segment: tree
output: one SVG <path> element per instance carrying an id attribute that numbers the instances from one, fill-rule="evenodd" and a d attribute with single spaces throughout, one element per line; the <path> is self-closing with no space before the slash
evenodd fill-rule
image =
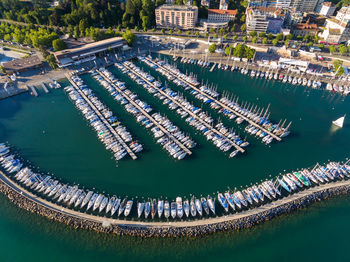
<path id="1" fill-rule="evenodd" d="M 214 53 L 215 52 L 217 47 L 215 43 L 214 43 L 210 45 L 208 50 L 210 53 Z"/>
<path id="2" fill-rule="evenodd" d="M 263 38 L 262 42 L 265 46 L 268 42 L 268 38 L 266 36 L 265 38 Z"/>
<path id="3" fill-rule="evenodd" d="M 214 33 L 214 28 L 210 28 L 209 31 L 210 33 Z"/>
<path id="4" fill-rule="evenodd" d="M 79 36 L 84 36 L 83 34 L 85 33 L 86 29 L 87 27 L 88 29 L 88 22 L 86 18 L 85 18 L 81 20 L 80 19 L 79 26 L 79 31 L 81 35 Z"/>
<path id="5" fill-rule="evenodd" d="M 55 51 L 59 51 L 67 48 L 67 46 L 65 42 L 63 40 L 59 39 L 56 39 L 52 41 L 52 46 L 54 50 Z"/>
<path id="6" fill-rule="evenodd" d="M 270 32 L 267 36 L 267 37 L 270 41 L 273 37 L 273 34 L 271 33 Z"/>
<path id="7" fill-rule="evenodd" d="M 219 29 L 219 34 L 222 35 L 224 34 L 224 29 L 222 28 Z"/>
<path id="8" fill-rule="evenodd" d="M 334 54 L 337 50 L 335 46 L 331 45 L 328 47 L 330 53 Z"/>
<path id="9" fill-rule="evenodd" d="M 246 16 L 243 14 L 240 19 L 241 24 L 242 23 L 245 23 L 246 19 Z"/>
<path id="10" fill-rule="evenodd" d="M 344 72 L 344 68 L 342 67 L 343 61 L 337 59 L 333 61 L 334 71 L 338 77 L 339 76 L 342 75 Z"/>
<path id="11" fill-rule="evenodd" d="M 200 36 L 200 33 L 197 31 L 196 30 L 195 36 L 198 37 Z"/>
<path id="12" fill-rule="evenodd" d="M 178 35 L 181 35 L 182 31 L 179 29 L 177 32 Z"/>
<path id="13" fill-rule="evenodd" d="M 122 36 L 124 40 L 126 40 L 129 45 L 131 45 L 135 42 L 137 38 L 135 34 L 134 34 L 129 30 L 125 30 L 127 31 L 123 33 Z"/>
<path id="14" fill-rule="evenodd" d="M 218 34 L 216 32 L 214 35 L 214 38 L 218 39 L 216 38 L 218 38 Z"/>
<path id="15" fill-rule="evenodd" d="M 279 41 L 283 39 L 283 35 L 284 34 L 280 33 L 278 35 L 277 33 L 276 39 Z"/>
<path id="16" fill-rule="evenodd" d="M 233 35 L 233 41 L 236 41 L 238 37 L 236 34 L 234 37 Z"/>
<path id="17" fill-rule="evenodd" d="M 225 39 L 223 40 L 227 40 L 228 37 L 226 33 L 223 37 Z"/>
<path id="18" fill-rule="evenodd" d="M 161 29 L 161 33 L 164 34 L 165 34 L 165 30 L 163 29 Z"/>
<path id="19" fill-rule="evenodd" d="M 241 44 L 237 44 L 233 52 L 233 54 L 234 56 L 242 58 L 244 55 L 244 45 Z"/>
<path id="20" fill-rule="evenodd" d="M 191 35 L 191 31 L 189 29 L 187 32 L 186 30 L 186 35 L 189 36 Z"/>
<path id="21" fill-rule="evenodd" d="M 169 35 L 172 35 L 173 34 L 173 30 L 169 30 Z"/>
<path id="22" fill-rule="evenodd" d="M 261 38 L 266 37 L 266 33 L 264 32 L 260 32 L 259 35 L 259 37 L 263 37 Z"/>
<path id="23" fill-rule="evenodd" d="M 257 36 L 254 36 L 252 39 L 252 43 L 257 43 Z"/>
<path id="24" fill-rule="evenodd" d="M 289 44 L 289 40 L 287 38 L 284 43 L 284 44 L 287 48 Z"/>
<path id="25" fill-rule="evenodd" d="M 246 30 L 246 26 L 247 25 L 243 24 L 240 29 L 242 31 L 240 32 L 245 32 Z"/>
<path id="26" fill-rule="evenodd" d="M 244 36 L 243 39 L 244 42 L 247 42 L 248 39 L 247 36 Z"/>
<path id="27" fill-rule="evenodd" d="M 274 45 L 275 47 L 278 43 L 278 39 L 276 38 L 272 40 L 273 47 Z"/>
<path id="28" fill-rule="evenodd" d="M 209 35 L 209 33 L 207 32 L 205 32 L 204 36 L 207 38 Z"/>
<path id="29" fill-rule="evenodd" d="M 45 59 L 48 63 L 52 69 L 58 68 L 57 67 L 57 63 L 55 58 L 53 54 L 50 54 L 46 56 Z"/>
<path id="30" fill-rule="evenodd" d="M 142 19 L 142 27 L 145 28 L 149 28 L 151 23 L 150 24 L 150 20 L 149 16 L 143 16 Z"/>
<path id="31" fill-rule="evenodd" d="M 292 34 L 288 34 L 286 37 L 287 40 L 292 40 L 293 39 L 293 35 Z"/>
<path id="32" fill-rule="evenodd" d="M 229 47 L 226 47 L 225 50 L 225 55 L 228 56 L 233 54 L 234 47 L 233 49 L 230 45 Z"/>
<path id="33" fill-rule="evenodd" d="M 233 24 L 230 31 L 233 32 L 235 32 L 237 29 L 237 25 L 235 24 Z"/>
<path id="34" fill-rule="evenodd" d="M 326 46 L 324 44 L 320 44 L 317 46 L 321 49 L 322 49 Z"/>
<path id="35" fill-rule="evenodd" d="M 252 31 L 248 34 L 252 37 L 253 37 L 257 36 L 257 32 L 256 31 Z"/>
<path id="36" fill-rule="evenodd" d="M 340 54 L 345 55 L 347 54 L 347 49 L 344 45 L 340 45 L 338 49 L 340 53 Z"/>
<path id="37" fill-rule="evenodd" d="M 139 31 L 139 27 L 137 26 L 135 26 L 134 29 L 137 33 Z"/>

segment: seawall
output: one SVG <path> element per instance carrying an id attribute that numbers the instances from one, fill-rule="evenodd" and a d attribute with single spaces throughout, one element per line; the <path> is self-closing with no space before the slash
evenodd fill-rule
<path id="1" fill-rule="evenodd" d="M 87 214 L 61 207 L 38 197 L 31 197 L 30 192 L 26 191 L 19 187 L 2 174 L 0 175 L 0 192 L 7 196 L 9 200 L 19 207 L 38 215 L 40 215 L 57 222 L 64 223 L 70 227 L 98 231 L 96 232 L 110 233 L 118 235 L 125 235 L 147 237 L 169 237 L 196 236 L 231 230 L 238 230 L 252 227 L 281 215 L 290 213 L 296 210 L 307 207 L 316 202 L 321 201 L 339 195 L 350 194 L 350 181 L 340 181 L 329 184 L 311 188 L 268 204 L 235 214 L 215 218 L 178 222 L 147 222 L 133 221 L 105 218 Z"/>

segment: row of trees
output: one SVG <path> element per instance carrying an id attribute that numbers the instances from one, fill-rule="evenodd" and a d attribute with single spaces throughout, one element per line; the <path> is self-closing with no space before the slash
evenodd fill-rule
<path id="1" fill-rule="evenodd" d="M 19 44 L 23 44 L 32 46 L 36 48 L 51 48 L 54 40 L 59 38 L 59 35 L 55 32 L 49 29 L 43 28 L 42 27 L 26 26 L 17 25 L 5 23 L 0 23 L 0 39 L 7 41 L 11 41 L 15 42 Z"/>

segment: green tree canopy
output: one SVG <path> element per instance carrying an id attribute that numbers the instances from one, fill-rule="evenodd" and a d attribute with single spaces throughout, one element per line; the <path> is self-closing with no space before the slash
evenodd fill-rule
<path id="1" fill-rule="evenodd" d="M 123 33 L 122 36 L 124 40 L 126 40 L 129 45 L 131 45 L 135 42 L 137 38 L 136 35 L 135 35 L 129 30 L 125 30 L 127 31 Z"/>
<path id="2" fill-rule="evenodd" d="M 52 41 L 52 46 L 54 50 L 55 51 L 59 51 L 67 48 L 67 46 L 65 42 L 63 40 L 59 39 L 56 39 Z"/>
<path id="3" fill-rule="evenodd" d="M 210 45 L 208 49 L 208 50 L 210 53 L 214 53 L 215 52 L 217 47 L 215 43 L 214 43 Z"/>

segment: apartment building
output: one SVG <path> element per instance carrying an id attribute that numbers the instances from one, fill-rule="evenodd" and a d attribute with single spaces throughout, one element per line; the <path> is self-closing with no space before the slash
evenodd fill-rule
<path id="1" fill-rule="evenodd" d="M 246 21 L 247 31 L 249 32 L 253 31 L 269 33 L 280 33 L 282 28 L 283 22 L 284 24 L 285 15 L 282 9 L 273 7 L 249 7 L 246 11 Z"/>
<path id="2" fill-rule="evenodd" d="M 194 6 L 182 5 L 162 5 L 155 9 L 156 23 L 157 27 L 163 28 L 168 27 L 172 28 L 191 29 L 195 27 L 197 22 L 198 16 L 198 7 Z"/>

